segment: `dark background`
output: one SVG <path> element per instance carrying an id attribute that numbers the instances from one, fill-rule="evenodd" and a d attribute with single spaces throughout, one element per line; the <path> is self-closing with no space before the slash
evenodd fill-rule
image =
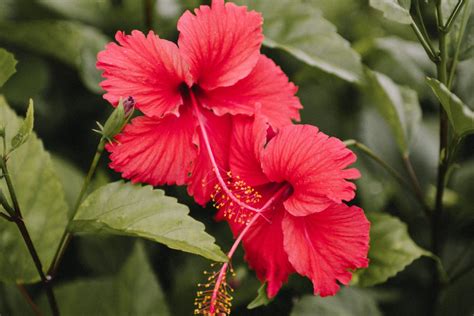
<path id="1" fill-rule="evenodd" d="M 35 131 L 64 170 L 61 175 L 72 175 L 68 180 L 70 193 L 79 188 L 82 176 L 87 169 L 99 138 L 92 130 L 96 121 L 102 122 L 111 113 L 111 107 L 102 97 L 95 80 L 84 81 L 80 68 L 46 52 L 42 48 L 15 43 L 4 32 L 0 37 L 0 46 L 14 53 L 18 61 L 17 72 L 0 91 L 19 114 L 24 115 L 29 97 L 35 100 Z M 337 26 L 339 32 L 361 55 L 365 64 L 389 76 L 396 82 L 417 90 L 423 110 L 423 122 L 417 139 L 412 146 L 412 159 L 423 186 L 429 193 L 436 177 L 438 141 L 437 122 L 438 104 L 424 81 L 426 75 L 434 75 L 435 70 L 408 27 L 386 21 L 364 1 L 340 0 L 310 1 L 322 10 L 325 17 Z M 275 60 L 299 87 L 298 95 L 303 103 L 302 122 L 316 125 L 326 133 L 344 139 L 357 139 L 366 144 L 403 173 L 402 162 L 389 128 L 358 87 L 306 65 L 284 52 L 264 48 L 263 52 Z M 78 21 L 92 27 L 112 39 L 116 31 L 147 30 L 149 25 L 163 38 L 175 41 L 177 37 L 176 21 L 185 9 L 196 7 L 200 0 L 159 0 L 151 12 L 146 9 L 147 1 L 135 0 L 82 1 L 83 7 L 69 1 L 0 0 L 0 25 L 13 22 L 45 19 Z M 465 139 L 457 160 L 462 168 L 455 172 L 449 185 L 454 198 L 444 218 L 445 235 L 443 261 L 447 270 L 464 269 L 472 264 L 473 255 L 474 173 L 474 138 Z M 408 223 L 409 233 L 418 245 L 429 249 L 427 223 L 421 211 L 408 193 L 403 189 L 383 170 L 359 153 L 358 166 L 364 176 L 358 182 L 358 197 L 355 203 L 362 206 L 367 212 L 384 211 Z M 209 268 L 209 261 L 196 256 L 172 250 L 146 241 L 146 249 L 173 315 L 188 315 L 192 313 L 194 296 L 203 271 Z M 115 274 L 133 247 L 134 239 L 106 236 L 81 236 L 74 239 L 59 272 L 57 283 L 83 278 Z M 420 258 L 385 284 L 366 290 L 376 300 L 382 313 L 388 315 L 423 315 L 428 313 L 430 278 L 430 258 Z M 232 283 L 235 289 L 234 315 L 289 315 L 294 302 L 303 295 L 312 293 L 310 281 L 294 275 L 269 306 L 250 311 L 245 307 L 256 295 L 259 283 L 243 261 L 243 252 L 238 251 L 233 264 L 238 276 Z M 439 313 L 443 315 L 459 315 L 472 309 L 474 274 L 472 270 L 445 291 Z M 202 209 L 187 196 L 184 188 L 168 187 L 166 191 L 190 207 L 192 216 L 205 223 L 208 232 L 214 236 L 224 251 L 232 245 L 232 237 L 225 224 L 213 222 L 214 209 Z M 462 62 L 455 90 L 467 104 L 474 105 L 473 60 Z M 103 157 L 98 182 L 120 177 L 107 168 L 108 157 Z M 381 44 L 380 38 L 413 41 L 411 46 Z M 86 61 L 91 77 L 96 75 L 93 68 L 95 57 L 93 53 Z M 428 19 L 429 32 L 434 33 L 434 17 Z M 99 10 L 93 5 L 86 5 L 95 2 L 108 3 Z M 87 40 L 76 48 L 82 50 L 92 43 Z M 48 47 L 48 36 L 41 44 Z M 62 7 L 54 4 L 63 1 Z"/>

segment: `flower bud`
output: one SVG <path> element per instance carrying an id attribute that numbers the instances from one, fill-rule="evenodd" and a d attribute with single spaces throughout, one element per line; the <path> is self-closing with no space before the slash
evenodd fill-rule
<path id="1" fill-rule="evenodd" d="M 123 103 L 124 110 L 125 112 L 125 116 L 128 116 L 133 110 L 135 105 L 135 101 L 133 97 L 131 96 L 129 96 Z"/>
<path id="2" fill-rule="evenodd" d="M 117 106 L 105 123 L 102 129 L 101 134 L 106 138 L 110 140 L 121 131 L 132 115 L 133 113 L 135 102 L 133 97 L 129 96 L 124 102 L 121 98 Z"/>

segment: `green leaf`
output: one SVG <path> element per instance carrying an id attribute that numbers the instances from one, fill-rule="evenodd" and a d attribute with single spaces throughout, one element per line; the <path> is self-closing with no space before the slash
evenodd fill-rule
<path id="1" fill-rule="evenodd" d="M 143 1 L 131 0 L 122 0 L 118 1 L 112 0 L 55 0 L 37 0 L 38 4 L 56 12 L 63 17 L 70 20 L 77 20 L 97 27 L 108 32 L 114 33 L 118 29 L 127 31 L 135 29 L 144 29 L 145 11 L 145 4 Z M 153 10 L 154 18 L 155 22 L 163 22 L 158 20 L 160 14 L 162 14 L 161 10 Z M 163 23 L 154 24 L 160 26 L 160 35 L 163 36 Z M 176 1 L 172 0 L 173 5 Z"/>
<path id="2" fill-rule="evenodd" d="M 474 208 L 472 207 L 474 204 L 474 196 L 472 193 L 472 188 L 474 188 L 474 159 L 462 163 L 454 170 L 451 182 L 451 186 L 456 193 L 459 198 L 459 202 L 453 210 L 454 216 L 459 218 L 459 221 L 465 223 L 470 221 L 474 223 Z"/>
<path id="3" fill-rule="evenodd" d="M 65 197 L 71 212 L 77 197 L 81 189 L 85 176 L 86 175 L 82 172 L 74 165 L 68 161 L 58 156 L 53 154 L 52 156 L 53 164 L 59 178 L 63 187 L 65 193 Z"/>
<path id="4" fill-rule="evenodd" d="M 443 194 L 442 202 L 444 207 L 448 208 L 456 206 L 459 202 L 459 194 L 456 192 L 448 188 L 445 188 Z M 427 204 L 434 208 L 435 207 L 436 199 L 436 191 L 437 191 L 436 187 L 432 184 L 428 186 L 428 189 L 426 194 L 426 198 Z"/>
<path id="5" fill-rule="evenodd" d="M 427 78 L 427 82 L 440 102 L 447 114 L 455 133 L 459 137 L 463 137 L 474 132 L 474 112 L 466 105 L 454 94 L 450 92 L 446 86 L 437 80 L 432 78 Z"/>
<path id="6" fill-rule="evenodd" d="M 41 142 L 33 132 L 25 144 L 9 155 L 8 167 L 26 225 L 45 269 L 50 265 L 62 234 L 66 227 L 68 210 L 61 184 L 55 173 L 50 156 L 44 149 Z M 31 283 L 39 280 L 39 276 L 16 225 L 5 221 L 0 221 L 0 277 L 0 281 L 6 282 Z M 8 106 L 4 98 L 0 96 L 0 125 L 6 126 L 7 145 L 13 136 L 19 128 L 21 120 Z M 0 187 L 4 193 L 8 192 L 5 183 L 1 181 Z"/>
<path id="7" fill-rule="evenodd" d="M 474 10 L 472 9 L 473 5 L 469 1 L 467 10 L 471 10 L 470 15 L 467 21 L 466 27 L 463 38 L 461 44 L 459 58 L 461 60 L 466 60 L 474 57 Z M 459 16 L 458 19 L 462 19 Z"/>
<path id="8" fill-rule="evenodd" d="M 13 104 L 28 104 L 29 99 L 31 98 L 35 100 L 35 113 L 37 117 L 45 116 L 50 117 L 50 112 L 45 104 L 42 104 L 42 99 L 46 94 L 46 90 L 49 86 L 52 78 L 49 64 L 42 58 L 32 54 L 21 54 L 15 75 L 8 80 L 2 88 L 3 93 L 6 99 Z"/>
<path id="9" fill-rule="evenodd" d="M 61 314 L 73 316 L 78 315 L 101 315 L 105 316 L 126 315 L 150 315 L 165 316 L 170 314 L 166 305 L 164 293 L 157 281 L 149 263 L 143 245 L 138 242 L 131 255 L 126 261 L 119 272 L 116 276 L 93 279 L 83 279 L 67 284 L 55 287 L 55 292 Z M 46 301 L 43 297 L 40 305 L 45 305 Z"/>
<path id="10" fill-rule="evenodd" d="M 358 270 L 354 273 L 352 283 L 357 285 L 366 287 L 378 284 L 383 283 L 389 278 L 394 276 L 415 260 L 423 256 L 434 257 L 431 253 L 419 247 L 413 242 L 408 233 L 406 224 L 395 217 L 386 214 L 378 213 L 366 213 L 371 224 L 370 235 L 369 264 L 368 268 Z"/>
<path id="11" fill-rule="evenodd" d="M 91 91 L 99 93 L 101 90 L 98 84 L 101 80 L 100 72 L 95 68 L 97 53 L 104 48 L 109 39 L 97 29 L 78 22 L 68 21 L 38 20 L 29 20 L 31 21 L 12 22 L 14 21 L 0 22 L 0 40 L 55 58 L 69 65 L 78 69 L 82 79 L 85 84 Z"/>
<path id="12" fill-rule="evenodd" d="M 411 0 L 370 0 L 369 2 L 372 7 L 382 12 L 384 17 L 392 21 L 397 22 L 403 24 L 409 24 L 413 23 L 413 21 L 410 14 L 410 10 Z"/>
<path id="13" fill-rule="evenodd" d="M 366 89 L 367 94 L 371 97 L 375 106 L 391 128 L 398 146 L 403 155 L 408 155 L 409 151 L 409 146 L 415 135 L 420 124 L 422 114 L 417 95 L 415 91 L 409 88 L 397 85 L 388 77 L 380 73 L 366 69 L 367 84 Z"/>
<path id="14" fill-rule="evenodd" d="M 290 316 L 328 315 L 335 316 L 353 316 L 366 315 L 375 316 L 382 315 L 375 300 L 366 292 L 359 289 L 349 288 L 343 288 L 338 292 L 336 296 L 323 298 L 311 295 L 306 295 L 296 302 Z"/>
<path id="15" fill-rule="evenodd" d="M 459 0 L 443 0 L 445 1 L 441 1 L 441 8 L 443 15 L 443 22 L 445 25 L 449 17 L 450 16 Z"/>
<path id="16" fill-rule="evenodd" d="M 16 72 L 16 66 L 17 62 L 13 54 L 9 53 L 9 52 L 2 48 L 0 48 L 0 87 L 2 87 L 5 82 Z"/>
<path id="17" fill-rule="evenodd" d="M 60 0 L 38 0 L 39 4 L 51 9 L 64 16 L 70 19 L 79 20 L 89 23 L 93 23 L 101 26 L 110 17 L 106 16 L 113 6 L 110 0 L 103 0 L 99 1 L 95 0 L 70 0 L 66 1 Z"/>
<path id="18" fill-rule="evenodd" d="M 471 70 L 474 69 L 474 58 L 459 63 L 459 67 L 457 72 L 456 88 L 456 93 L 463 102 L 470 107 L 470 109 L 474 110 L 474 89 L 472 89 L 472 82 L 474 82 L 474 72 Z"/>
<path id="19" fill-rule="evenodd" d="M 262 13 L 264 18 L 264 30 L 265 38 L 264 45 L 273 48 L 279 48 L 291 54 L 298 59 L 310 65 L 350 82 L 360 82 L 363 77 L 362 65 L 360 56 L 350 47 L 350 43 L 340 36 L 337 32 L 335 26 L 325 19 L 319 10 L 310 3 L 299 0 L 278 0 L 274 1 L 240 0 L 236 2 L 245 5 L 252 9 Z"/>
<path id="20" fill-rule="evenodd" d="M 436 315 L 439 316 L 466 315 L 473 315 L 474 311 L 474 306 L 472 300 L 472 293 L 474 293 L 474 268 L 469 271 L 466 271 L 462 276 L 454 282 L 450 283 L 441 294 L 439 305 Z M 472 242 L 471 245 L 471 255 L 465 257 L 467 260 L 469 265 L 472 265 Z M 465 251 L 469 251 L 467 247 Z"/>
<path id="21" fill-rule="evenodd" d="M 357 180 L 357 192 L 360 205 L 364 210 L 373 210 L 384 209 L 384 208 L 394 195 L 396 191 L 396 184 L 382 168 L 372 161 L 370 161 L 368 157 L 363 156 L 359 156 L 355 167 L 360 171 L 363 176 Z"/>
<path id="22" fill-rule="evenodd" d="M 472 2 L 467 1 L 462 10 L 459 14 L 447 36 L 447 43 L 450 55 L 453 55 L 455 50 L 456 50 L 459 36 L 459 32 L 461 28 L 465 28 L 459 51 L 458 59 L 462 61 L 474 57 L 474 11 L 472 8 Z M 459 0 L 444 0 L 442 4 L 444 23 L 446 23 L 446 21 L 453 11 Z"/>
<path id="23" fill-rule="evenodd" d="M 266 292 L 267 288 L 267 283 L 264 283 L 259 287 L 257 296 L 253 301 L 248 304 L 247 308 L 249 309 L 253 309 L 261 306 L 265 306 L 269 304 L 271 301 L 268 297 Z"/>
<path id="24" fill-rule="evenodd" d="M 71 225 L 71 230 L 75 232 L 102 233 L 107 233 L 130 236 L 140 237 L 164 244 L 171 248 L 200 255 L 216 261 L 226 261 L 227 257 L 214 242 L 214 238 L 205 233 L 203 224 L 188 216 L 189 210 L 185 205 L 179 204 L 175 198 L 166 196 L 162 190 L 155 190 L 150 186 L 141 186 L 119 181 L 100 188 L 91 194 L 81 205 Z"/>
<path id="25" fill-rule="evenodd" d="M 11 284 L 0 284 L 0 315 L 8 315 L 35 316 L 31 307 L 26 303 L 25 299 L 21 293 L 20 289 L 17 285 Z"/>
<path id="26" fill-rule="evenodd" d="M 65 195 L 71 214 L 78 195 L 82 187 L 86 174 L 71 162 L 57 155 L 53 154 L 52 157 L 54 167 L 59 178 L 62 184 Z M 95 174 L 94 178 L 89 185 L 87 193 L 89 193 L 110 182 L 109 177 L 104 169 L 98 169 Z"/>
<path id="27" fill-rule="evenodd" d="M 136 239 L 123 236 L 111 235 L 79 235 L 77 238 L 77 250 L 78 258 L 82 267 L 83 267 L 95 275 L 110 275 L 118 273 L 125 261 L 132 251 L 134 247 Z"/>
<path id="28" fill-rule="evenodd" d="M 436 70 L 435 65 L 426 56 L 426 54 L 419 42 L 405 40 L 394 35 L 389 37 L 381 37 L 374 40 L 374 46 L 378 51 L 382 52 L 375 65 L 372 65 L 372 68 L 389 76 L 396 82 L 401 83 L 417 91 L 422 100 L 426 95 L 431 93 L 428 87 L 425 85 L 424 80 L 427 74 L 434 74 Z"/>
<path id="29" fill-rule="evenodd" d="M 34 108 L 33 101 L 34 100 L 30 99 L 26 116 L 21 125 L 16 135 L 12 138 L 11 143 L 11 151 L 12 151 L 18 148 L 26 142 L 30 136 L 33 130 L 34 120 Z"/>

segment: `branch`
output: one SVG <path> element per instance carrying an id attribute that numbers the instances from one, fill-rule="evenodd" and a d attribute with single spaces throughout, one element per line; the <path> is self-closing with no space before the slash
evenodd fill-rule
<path id="1" fill-rule="evenodd" d="M 50 282 L 50 278 L 46 276 L 43 270 L 41 261 L 32 240 L 27 228 L 24 222 L 14 187 L 9 174 L 5 157 L 0 158 L 0 166 L 3 171 L 3 175 L 6 182 L 13 205 L 14 214 L 11 217 L 13 221 L 17 226 L 21 234 L 40 277 L 48 299 L 52 312 L 54 316 L 59 316 L 59 311 L 57 303 Z"/>
<path id="2" fill-rule="evenodd" d="M 34 314 L 37 316 L 43 316 L 43 315 L 38 307 L 34 302 L 26 289 L 23 284 L 16 284 L 17 288 L 28 303 L 32 309 Z"/>
<path id="3" fill-rule="evenodd" d="M 469 16 L 470 10 L 469 11 L 470 5 L 469 0 L 467 0 L 463 15 L 461 24 L 456 41 L 456 45 L 455 52 L 453 57 L 453 61 L 451 66 L 447 84 L 448 89 L 450 89 L 452 85 L 459 57 L 462 40 L 463 39 L 468 20 Z"/>
<path id="4" fill-rule="evenodd" d="M 459 0 L 448 19 L 446 23 L 443 27 L 441 27 L 440 31 L 446 34 L 449 33 L 450 30 L 454 23 L 462 8 L 466 2 L 466 0 Z"/>
<path id="5" fill-rule="evenodd" d="M 438 54 L 435 53 L 434 49 L 428 39 L 425 38 L 415 22 L 414 22 L 410 24 L 410 25 L 415 33 L 419 41 L 420 42 L 429 58 L 435 63 L 439 63 L 439 58 Z"/>
<path id="6" fill-rule="evenodd" d="M 376 162 L 381 166 L 400 183 L 401 187 L 410 188 L 411 184 L 393 168 L 381 158 L 376 154 L 367 146 L 355 140 L 351 139 L 343 142 L 348 146 L 353 146 L 357 148 Z M 422 194 L 416 194 L 413 190 L 409 190 L 423 207 L 423 210 L 428 216 L 429 212 L 429 207 L 427 206 Z"/>
<path id="7" fill-rule="evenodd" d="M 422 204 L 425 215 L 429 218 L 431 217 L 431 212 L 430 208 L 426 203 L 424 196 L 423 191 L 420 184 L 413 167 L 409 158 L 409 156 L 405 155 L 403 157 L 403 161 L 408 174 L 411 180 L 413 188 L 414 188 L 414 192 L 421 204 Z"/>

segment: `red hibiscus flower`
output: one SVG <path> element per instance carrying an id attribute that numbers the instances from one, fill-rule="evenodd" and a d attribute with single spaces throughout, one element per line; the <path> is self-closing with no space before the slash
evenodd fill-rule
<path id="1" fill-rule="evenodd" d="M 230 135 L 231 116 L 236 114 L 253 115 L 257 106 L 275 127 L 279 127 L 290 124 L 292 119 L 299 120 L 300 101 L 294 95 L 297 89 L 275 63 L 259 52 L 263 39 L 261 14 L 222 0 L 212 0 L 212 6 L 201 6 L 192 13 L 187 10 L 178 21 L 179 38 L 178 45 L 160 38 L 151 31 L 146 36 L 137 30 L 128 35 L 121 32 L 116 33 L 117 43 L 110 43 L 98 56 L 97 67 L 103 71 L 104 81 L 100 84 L 106 93 L 103 97 L 115 106 L 120 98 L 133 96 L 137 107 L 144 115 L 133 120 L 107 149 L 111 152 L 111 167 L 134 182 L 145 182 L 153 185 L 168 184 L 188 184 L 188 191 L 201 204 L 206 204 L 216 180 L 209 155 L 213 155 L 217 167 L 228 171 L 228 139 Z"/>
<path id="2" fill-rule="evenodd" d="M 315 295 L 326 296 L 335 294 L 339 288 L 338 283 L 348 284 L 352 275 L 351 270 L 368 266 L 369 224 L 362 209 L 344 204 L 354 197 L 355 185 L 347 180 L 361 176 L 357 170 L 345 168 L 356 160 L 356 156 L 337 138 L 329 137 L 311 125 L 291 125 L 281 128 L 275 137 L 265 118 L 259 116 L 252 118 L 237 116 L 233 118 L 233 127 L 231 141 L 230 164 L 233 180 L 228 180 L 230 189 L 237 189 L 241 198 L 262 211 L 257 215 L 237 206 L 224 195 L 218 186 L 214 200 L 220 210 L 217 217 L 228 221 L 235 236 L 239 236 L 237 242 L 242 240 L 246 259 L 262 282 L 267 282 L 267 293 L 269 297 L 274 297 L 290 274 L 296 272 L 312 280 Z M 235 248 L 229 254 L 230 258 Z"/>

